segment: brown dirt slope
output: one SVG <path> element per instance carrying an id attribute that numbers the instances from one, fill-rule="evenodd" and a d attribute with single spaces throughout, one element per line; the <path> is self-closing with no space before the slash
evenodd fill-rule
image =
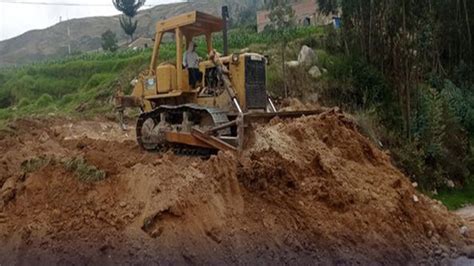
<path id="1" fill-rule="evenodd" d="M 321 115 L 285 121 L 275 119 L 269 125 L 256 127 L 249 136 L 247 147 L 239 157 L 224 152 L 207 160 L 141 152 L 133 140 L 133 135 L 124 135 L 115 124 L 94 121 L 22 120 L 11 124 L 14 133 L 2 133 L 0 139 L 0 185 L 1 189 L 0 226 L 0 264 L 228 264 L 381 264 L 434 263 L 457 256 L 465 241 L 459 231 L 464 222 L 441 205 L 416 192 L 409 181 L 391 164 L 389 156 L 376 148 L 358 133 L 353 122 L 337 111 L 330 111 Z M 81 158 L 87 166 L 106 173 L 106 179 L 96 182 L 86 182 L 80 176 L 85 172 L 67 167 L 73 158 Z"/>

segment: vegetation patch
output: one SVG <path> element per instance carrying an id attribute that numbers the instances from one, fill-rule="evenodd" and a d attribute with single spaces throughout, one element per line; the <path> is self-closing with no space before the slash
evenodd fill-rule
<path id="1" fill-rule="evenodd" d="M 55 161 L 54 159 L 46 156 L 39 156 L 41 157 L 36 157 L 25 161 L 21 163 L 21 168 L 24 173 L 28 174 L 36 171 L 48 165 L 52 162 Z"/>
<path id="2" fill-rule="evenodd" d="M 96 166 L 90 164 L 82 157 L 76 157 L 68 160 L 64 161 L 64 164 L 67 170 L 74 173 L 75 175 L 80 181 L 90 183 L 101 181 L 106 178 L 106 172 L 97 168 Z"/>
<path id="3" fill-rule="evenodd" d="M 474 182 L 470 182 L 460 189 L 445 189 L 441 190 L 438 194 L 433 196 L 436 199 L 440 200 L 448 209 L 452 210 L 456 210 L 465 206 L 474 204 Z M 473 180 L 473 177 L 470 178 Z"/>
<path id="4" fill-rule="evenodd" d="M 21 163 L 21 169 L 25 174 L 29 174 L 37 171 L 45 167 L 50 166 L 59 166 L 63 167 L 68 171 L 74 174 L 74 175 L 79 181 L 89 183 L 98 182 L 103 180 L 107 177 L 106 172 L 89 163 L 82 157 L 75 157 L 67 159 L 60 159 L 53 156 L 41 156 L 32 158 Z"/>

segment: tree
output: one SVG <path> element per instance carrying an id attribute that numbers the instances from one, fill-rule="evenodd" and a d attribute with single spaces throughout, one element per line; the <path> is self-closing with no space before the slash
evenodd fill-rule
<path id="1" fill-rule="evenodd" d="M 269 17 L 270 21 L 270 24 L 273 29 L 286 29 L 295 24 L 295 16 L 294 11 L 290 4 L 290 0 L 271 0 L 268 4 L 270 11 Z"/>
<path id="2" fill-rule="evenodd" d="M 134 40 L 133 36 L 136 30 L 138 25 L 138 21 L 131 21 L 133 20 L 129 17 L 125 16 L 122 16 L 118 19 L 120 20 L 120 24 L 124 32 L 129 36 L 130 36 L 131 42 Z"/>
<path id="3" fill-rule="evenodd" d="M 368 63 L 379 68 L 397 91 L 399 102 L 399 107 L 404 119 L 403 131 L 409 141 L 412 137 L 413 109 L 417 104 L 417 85 L 429 74 L 444 76 L 448 75 L 457 66 L 462 62 L 473 63 L 472 38 L 472 32 L 473 24 L 471 18 L 474 11 L 473 1 L 459 0 L 318 0 L 322 12 L 327 14 L 334 10 L 341 9 L 344 27 L 342 37 L 351 55 L 363 57 Z"/>
<path id="4" fill-rule="evenodd" d="M 256 9 L 250 6 L 240 12 L 238 18 L 238 26 L 245 26 L 252 25 L 256 25 L 257 21 L 256 19 L 257 15 Z"/>
<path id="5" fill-rule="evenodd" d="M 282 72 L 283 76 L 286 76 L 286 63 L 285 65 L 286 57 L 286 48 L 289 41 L 289 29 L 295 25 L 295 16 L 294 11 L 288 0 L 273 0 L 268 2 L 267 3 L 267 7 L 271 10 L 269 15 L 270 23 L 266 29 L 277 30 L 279 31 L 279 36 L 282 40 L 281 54 L 282 60 Z M 285 77 L 284 79 L 284 85 L 285 97 L 288 97 L 288 90 Z"/>
<path id="6" fill-rule="evenodd" d="M 118 46 L 117 41 L 116 34 L 111 31 L 112 30 L 108 30 L 102 34 L 102 47 L 104 51 L 107 51 L 114 52 L 118 50 Z"/>
<path id="7" fill-rule="evenodd" d="M 257 11 L 262 7 L 263 1 L 259 0 L 243 0 L 238 2 L 244 7 L 239 11 L 236 25 L 239 26 L 245 26 L 256 25 L 257 23 Z"/>
<path id="8" fill-rule="evenodd" d="M 146 0 L 113 0 L 113 3 L 116 9 L 121 12 L 125 15 L 131 18 L 135 17 L 137 14 L 139 9 L 145 4 Z"/>
<path id="9" fill-rule="evenodd" d="M 114 5 L 117 10 L 124 14 L 120 17 L 120 24 L 125 33 L 130 36 L 131 42 L 134 40 L 133 37 L 138 25 L 138 21 L 133 21 L 133 19 L 137 14 L 139 9 L 145 4 L 146 0 L 112 0 Z"/>
<path id="10" fill-rule="evenodd" d="M 340 1 L 338 0 L 318 0 L 319 10 L 324 14 L 328 15 L 336 13 L 339 7 Z"/>
<path id="11" fill-rule="evenodd" d="M 380 70 L 391 91 L 399 100 L 381 104 L 381 113 L 386 112 L 384 119 L 396 118 L 389 129 L 400 141 L 416 150 L 415 155 L 407 158 L 413 161 L 418 157 L 425 170 L 418 173 L 408 172 L 435 182 L 434 176 L 451 178 L 460 180 L 468 176 L 461 165 L 465 163 L 466 153 L 463 149 L 469 150 L 468 141 L 463 140 L 465 133 L 463 127 L 469 129 L 468 117 L 470 101 L 473 85 L 472 81 L 465 84 L 473 72 L 464 70 L 474 69 L 473 30 L 474 1 L 464 0 L 318 0 L 321 12 L 329 14 L 334 10 L 341 10 L 343 26 L 341 30 L 341 35 L 351 60 L 357 59 Z M 457 112 L 454 116 L 446 106 L 446 90 L 441 81 L 454 78 L 456 86 L 460 86 L 456 104 L 451 104 Z M 474 140 L 474 130 L 469 133 Z M 389 146 L 394 147 L 398 145 L 392 142 Z M 392 111 L 397 111 L 395 116 Z"/>

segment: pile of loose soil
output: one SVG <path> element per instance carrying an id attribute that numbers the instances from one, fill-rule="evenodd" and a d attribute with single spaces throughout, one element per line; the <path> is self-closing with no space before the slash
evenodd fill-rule
<path id="1" fill-rule="evenodd" d="M 0 264 L 147 264 L 151 263 L 196 264 L 261 264 L 278 263 L 387 264 L 432 263 L 457 257 L 467 240 L 459 233 L 465 222 L 438 203 L 418 193 L 407 178 L 393 166 L 388 155 L 377 149 L 356 130 L 355 124 L 342 113 L 332 110 L 319 115 L 284 121 L 275 118 L 269 125 L 257 126 L 248 134 L 247 148 L 240 155 L 221 153 L 206 160 L 195 157 L 179 157 L 172 154 L 145 153 L 135 144 L 133 134 L 122 133 L 116 124 L 101 121 L 21 120 L 11 124 L 12 132 L 0 134 L 0 240 Z M 105 179 L 93 181 L 81 178 L 91 169 L 105 173 Z M 80 157 L 84 171 L 69 167 L 69 162 Z"/>

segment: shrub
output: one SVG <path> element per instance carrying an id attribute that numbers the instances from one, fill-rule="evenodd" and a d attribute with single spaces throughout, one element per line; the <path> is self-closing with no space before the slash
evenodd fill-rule
<path id="1" fill-rule="evenodd" d="M 284 82 L 285 82 L 284 78 L 282 74 L 281 66 L 275 63 L 274 63 L 268 67 L 267 72 L 267 88 L 270 94 L 274 97 L 283 97 L 285 93 L 284 90 Z"/>
<path id="2" fill-rule="evenodd" d="M 74 101 L 75 99 L 75 95 L 71 94 L 69 94 L 64 96 L 63 96 L 58 105 L 60 106 L 64 106 Z"/>
<path id="3" fill-rule="evenodd" d="M 448 105 L 450 109 L 462 125 L 470 132 L 471 136 L 474 134 L 474 91 L 468 87 L 463 89 L 456 86 L 453 82 L 449 80 L 445 80 L 440 90 L 442 95 L 447 101 Z"/>
<path id="4" fill-rule="evenodd" d="M 287 72 L 285 78 L 289 96 L 292 97 L 302 97 L 307 96 L 311 94 L 315 91 L 314 87 L 316 84 L 312 79 L 308 72 L 305 68 L 297 67 L 299 68 L 287 68 Z"/>
<path id="5" fill-rule="evenodd" d="M 388 84 L 383 75 L 379 70 L 365 62 L 364 60 L 356 57 L 338 56 L 324 59 L 321 61 L 328 68 L 329 74 L 328 78 L 329 82 L 329 86 L 325 88 L 320 92 L 321 98 L 326 105 L 337 105 L 343 107 L 347 110 L 351 111 L 364 110 L 374 108 L 383 113 L 387 110 L 393 111 L 392 106 L 396 103 L 395 96 L 392 89 Z M 383 120 L 387 116 L 393 116 L 393 113 L 381 115 Z"/>
<path id="6" fill-rule="evenodd" d="M 432 88 L 422 85 L 419 89 L 419 104 L 416 109 L 412 127 L 414 139 L 410 141 L 400 138 L 398 142 L 391 147 L 395 159 L 400 167 L 416 181 L 420 184 L 423 189 L 428 190 L 445 186 L 446 179 L 454 180 L 459 184 L 465 184 L 470 174 L 468 167 L 468 163 L 470 151 L 469 144 L 466 132 L 462 127 L 450 107 L 445 95 Z"/>
<path id="7" fill-rule="evenodd" d="M 48 107 L 54 103 L 54 101 L 53 97 L 48 94 L 43 94 L 38 99 L 35 104 L 37 108 L 44 108 Z"/>
<path id="8" fill-rule="evenodd" d="M 10 107 L 13 103 L 14 98 L 9 90 L 3 90 L 5 91 L 0 91 L 0 108 L 5 108 Z"/>
<path id="9" fill-rule="evenodd" d="M 87 91 L 87 89 L 96 88 L 100 87 L 109 82 L 115 78 L 115 75 L 106 73 L 101 73 L 99 74 L 95 74 L 89 79 L 87 83 L 84 87 Z"/>
<path id="10" fill-rule="evenodd" d="M 332 25 L 326 27 L 327 34 L 324 39 L 324 47 L 329 51 L 333 53 L 338 53 L 343 51 L 343 41 L 341 37 L 341 33 L 340 31 L 335 29 Z"/>
<path id="11" fill-rule="evenodd" d="M 118 50 L 118 44 L 117 38 L 115 33 L 110 30 L 108 30 L 102 34 L 102 47 L 104 51 L 107 51 L 114 52 Z"/>
<path id="12" fill-rule="evenodd" d="M 106 179 L 106 173 L 102 170 L 100 170 L 96 167 L 87 163 L 87 161 L 82 157 L 76 157 L 78 158 L 73 158 L 64 162 L 65 166 L 67 170 L 73 172 L 78 179 L 83 182 L 89 182 L 87 183 L 96 182 Z"/>
<path id="13" fill-rule="evenodd" d="M 53 160 L 44 156 L 39 156 L 41 157 L 36 157 L 22 162 L 21 164 L 21 168 L 24 173 L 30 173 L 34 172 L 43 167 L 51 163 Z"/>
<path id="14" fill-rule="evenodd" d="M 399 138 L 397 139 L 398 145 L 391 147 L 391 152 L 397 166 L 407 175 L 414 181 L 418 182 L 422 189 L 429 190 L 442 184 L 442 179 L 438 176 L 430 176 L 426 171 L 425 155 L 424 150 L 419 148 L 419 141 L 420 140 L 416 139 L 410 142 Z"/>
<path id="15" fill-rule="evenodd" d="M 27 75 L 21 72 L 20 72 L 18 76 L 10 80 L 4 85 L 4 89 L 10 91 L 10 92 L 13 96 L 15 100 L 15 102 L 19 102 L 22 98 L 32 98 L 34 95 L 34 87 L 35 79 L 33 76 Z"/>
<path id="16" fill-rule="evenodd" d="M 7 109 L 0 109 L 0 121 L 10 119 L 13 117 L 13 112 L 11 110 Z"/>
<path id="17" fill-rule="evenodd" d="M 31 103 L 32 102 L 28 99 L 26 98 L 22 98 L 24 99 L 21 99 L 17 106 L 19 108 L 23 108 L 30 105 Z"/>

